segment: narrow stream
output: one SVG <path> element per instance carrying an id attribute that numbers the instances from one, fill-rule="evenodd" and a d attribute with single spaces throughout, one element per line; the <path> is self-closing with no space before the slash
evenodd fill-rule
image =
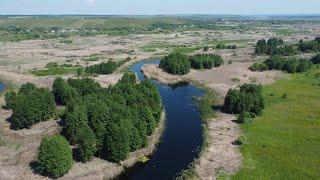
<path id="1" fill-rule="evenodd" d="M 186 84 L 178 85 L 180 86 L 171 87 L 161 84 L 157 81 L 153 81 L 159 90 L 166 112 L 166 127 L 162 139 L 153 155 L 151 156 L 149 161 L 142 165 L 138 165 L 128 170 L 117 179 L 152 180 L 161 180 L 174 179 L 182 170 L 187 168 L 190 163 L 197 157 L 203 141 L 200 114 L 195 105 L 194 96 L 200 96 L 204 94 L 204 91 L 192 85 Z M 136 64 L 129 69 L 136 73 L 141 81 L 145 78 L 141 72 L 141 68 L 144 64 L 151 63 L 155 64 L 160 63 L 158 59 L 153 61 L 144 61 Z"/>

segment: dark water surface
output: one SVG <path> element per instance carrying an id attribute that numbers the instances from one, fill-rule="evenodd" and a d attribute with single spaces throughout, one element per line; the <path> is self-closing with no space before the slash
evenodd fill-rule
<path id="1" fill-rule="evenodd" d="M 5 89 L 5 85 L 1 82 L 0 83 L 0 92 L 4 90 Z"/>
<path id="2" fill-rule="evenodd" d="M 194 96 L 200 96 L 204 94 L 204 91 L 192 85 L 186 84 L 185 83 L 178 86 L 171 87 L 161 84 L 154 80 L 154 82 L 160 93 L 162 101 L 166 111 L 166 127 L 161 141 L 157 149 L 151 157 L 149 161 L 143 165 L 138 165 L 128 170 L 117 179 L 152 180 L 158 180 L 174 179 L 182 170 L 187 168 L 190 163 L 197 157 L 203 141 L 200 115 L 195 105 Z M 144 76 L 141 72 L 141 67 L 147 63 L 160 63 L 156 60 L 154 61 L 144 61 L 136 64 L 129 69 L 137 74 L 139 79 L 143 80 Z"/>

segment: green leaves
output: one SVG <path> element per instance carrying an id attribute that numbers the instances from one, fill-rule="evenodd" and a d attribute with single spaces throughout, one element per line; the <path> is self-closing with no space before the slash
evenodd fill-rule
<path id="1" fill-rule="evenodd" d="M 8 94 L 7 101 L 12 108 L 13 112 L 11 122 L 11 127 L 16 130 L 24 128 L 28 128 L 32 125 L 41 121 L 47 120 L 52 117 L 55 111 L 55 106 L 54 97 L 51 92 L 47 89 L 41 88 L 36 88 L 32 83 L 27 83 L 22 86 L 18 94 L 18 95 Z"/>
<path id="2" fill-rule="evenodd" d="M 173 74 L 183 75 L 189 73 L 190 71 L 191 65 L 189 60 L 187 56 L 183 54 L 179 53 L 173 53 L 169 55 L 164 57 L 160 62 L 160 68 L 164 69 L 167 72 Z"/>
<path id="3" fill-rule="evenodd" d="M 71 168 L 73 164 L 72 153 L 72 151 L 67 141 L 60 135 L 56 135 L 51 137 L 46 137 L 42 140 L 41 144 L 38 149 L 38 156 L 39 170 L 40 170 L 42 174 L 50 176 L 55 178 L 60 177 L 67 173 Z"/>

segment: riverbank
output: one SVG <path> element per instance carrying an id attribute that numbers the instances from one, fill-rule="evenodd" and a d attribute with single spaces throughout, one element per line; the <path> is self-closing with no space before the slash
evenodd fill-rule
<path id="1" fill-rule="evenodd" d="M 203 130 L 204 140 L 204 144 L 198 158 L 196 158 L 190 170 L 181 173 L 189 179 L 216 179 L 221 174 L 233 174 L 240 169 L 242 162 L 242 156 L 236 141 L 241 136 L 241 130 L 239 125 L 233 121 L 237 118 L 233 115 L 222 113 L 218 108 L 215 118 L 205 119 Z M 242 63 L 240 64 L 224 65 L 221 67 L 202 71 L 192 70 L 189 74 L 181 76 L 173 75 L 167 73 L 154 64 L 148 64 L 142 67 L 142 71 L 146 77 L 157 80 L 162 83 L 167 84 L 171 84 L 186 81 L 196 84 L 198 83 L 208 88 L 208 90 L 214 91 L 218 94 L 215 106 L 222 107 L 224 98 L 230 88 L 234 88 L 240 84 L 250 82 L 250 80 L 254 78 L 256 83 L 268 84 L 279 78 L 282 74 L 281 72 L 275 71 L 259 73 L 248 70 L 251 63 Z M 237 82 L 232 81 L 237 78 Z"/>

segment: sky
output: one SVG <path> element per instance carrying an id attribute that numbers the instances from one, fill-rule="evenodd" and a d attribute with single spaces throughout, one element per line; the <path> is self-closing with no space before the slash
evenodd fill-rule
<path id="1" fill-rule="evenodd" d="M 48 15 L 71 14 L 123 15 L 145 15 L 180 14 L 222 14 L 245 15 L 287 14 L 320 14 L 320 0 L 0 0 L 0 15 L 13 14 L 27 15 L 42 14 Z"/>

